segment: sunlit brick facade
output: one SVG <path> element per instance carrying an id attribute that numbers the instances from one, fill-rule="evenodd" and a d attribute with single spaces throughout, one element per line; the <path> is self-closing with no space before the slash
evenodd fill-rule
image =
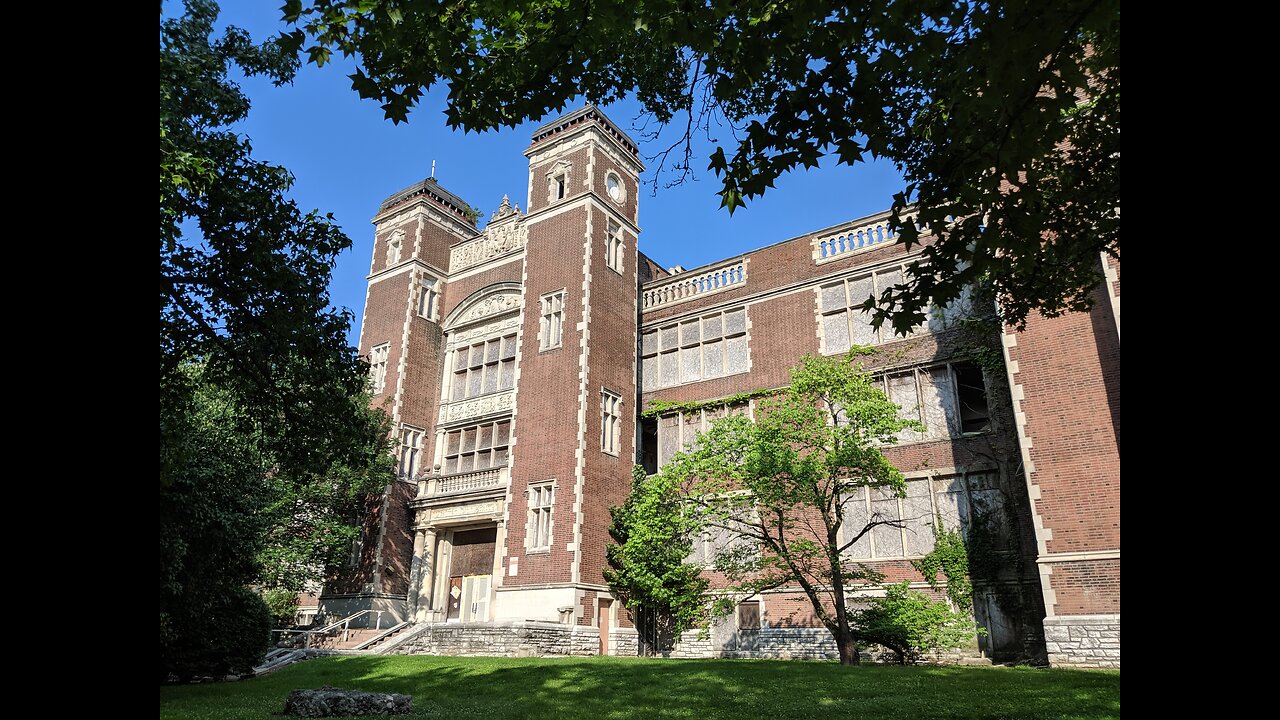
<path id="1" fill-rule="evenodd" d="M 624 501 L 634 463 L 655 471 L 715 417 L 715 411 L 642 417 L 653 400 L 700 401 L 786 386 L 788 369 L 805 353 L 837 355 L 856 342 L 882 350 L 868 361 L 890 397 L 928 429 L 908 432 L 886 453 L 908 477 L 907 498 L 864 495 L 853 512 L 898 516 L 905 528 L 879 527 L 850 551 L 894 579 L 928 588 L 909 562 L 931 549 L 933 518 L 983 535 L 984 560 L 975 559 L 976 617 L 990 632 L 970 653 L 998 660 L 1042 660 L 1063 664 L 1119 665 L 1119 264 L 1105 263 L 1108 281 L 1094 313 L 1030 322 L 1025 333 L 1004 333 L 1005 366 L 984 368 L 973 361 L 957 321 L 968 313 L 965 301 L 933 312 L 930 322 L 905 339 L 871 328 L 854 304 L 900 277 L 913 256 L 894 243 L 884 213 L 813 232 L 693 270 L 670 272 L 639 251 L 637 148 L 601 111 L 588 106 L 539 128 L 527 150 L 529 183 L 524 210 L 506 198 L 479 232 L 467 204 L 430 179 L 393 195 L 380 206 L 359 350 L 373 362 L 375 401 L 393 417 L 401 474 L 377 506 L 350 573 L 327 584 L 320 612 L 333 619 L 367 607 L 413 625 L 397 651 L 472 654 L 635 654 L 636 638 L 626 611 L 613 601 L 602 577 L 610 507 Z M 783 588 L 749 599 L 704 640 L 686 637 L 675 654 L 828 658 L 835 649 L 801 594 Z M 710 532 L 695 542 L 694 561 L 711 557 L 718 539 Z M 753 413 L 750 401 L 728 411 Z"/>

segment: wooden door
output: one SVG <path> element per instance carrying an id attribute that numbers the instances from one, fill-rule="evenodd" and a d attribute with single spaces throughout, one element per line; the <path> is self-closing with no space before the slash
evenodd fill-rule
<path id="1" fill-rule="evenodd" d="M 491 575 L 486 575 L 464 577 L 462 588 L 462 619 L 466 622 L 488 621 L 488 605 Z"/>
<path id="2" fill-rule="evenodd" d="M 462 602 L 462 588 L 463 580 L 462 576 L 454 576 L 449 579 L 450 585 L 448 595 L 448 601 L 447 620 L 453 620 L 459 619 Z"/>
<path id="3" fill-rule="evenodd" d="M 608 655 L 608 644 L 610 625 L 610 613 L 612 600 L 602 599 L 598 603 L 598 625 L 600 632 L 600 655 Z"/>

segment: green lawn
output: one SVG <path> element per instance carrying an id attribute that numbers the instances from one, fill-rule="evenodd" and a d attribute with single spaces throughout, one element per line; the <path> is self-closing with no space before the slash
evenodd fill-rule
<path id="1" fill-rule="evenodd" d="M 461 718 L 507 719 L 626 718 L 752 719 L 858 718 L 918 720 L 930 718 L 1048 719 L 1120 717 L 1120 672 L 1020 668 L 866 666 L 847 668 L 828 662 L 725 660 L 651 660 L 631 658 L 546 659 L 360 656 L 323 658 L 298 663 L 267 677 L 237 682 L 160 688 L 160 719 L 277 719 L 289 690 L 327 685 L 373 691 L 408 693 L 414 695 L 414 713 L 408 717 L 454 720 Z"/>

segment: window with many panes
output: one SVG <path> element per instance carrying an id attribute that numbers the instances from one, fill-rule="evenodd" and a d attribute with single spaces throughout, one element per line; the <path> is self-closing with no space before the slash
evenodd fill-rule
<path id="1" fill-rule="evenodd" d="M 385 343 L 372 348 L 370 355 L 370 374 L 373 393 L 377 394 L 382 392 L 385 388 L 388 365 L 389 343 Z"/>
<path id="2" fill-rule="evenodd" d="M 730 518 L 722 521 L 727 527 L 711 526 L 705 527 L 692 538 L 690 554 L 686 559 L 686 563 L 707 567 L 714 567 L 718 558 L 722 557 L 733 562 L 742 562 L 758 557 L 757 541 L 751 537 L 756 531 L 753 527 Z M 747 511 L 753 523 L 759 523 L 759 517 L 752 511 Z"/>
<path id="3" fill-rule="evenodd" d="M 619 273 L 623 273 L 623 243 L 621 225 L 610 219 L 607 226 L 606 247 L 606 260 L 609 268 Z"/>
<path id="4" fill-rule="evenodd" d="M 540 300 L 541 308 L 541 315 L 539 335 L 540 341 L 540 351 L 561 346 L 562 338 L 564 303 L 565 290 L 561 290 L 541 296 Z"/>
<path id="5" fill-rule="evenodd" d="M 401 450 L 400 454 L 399 475 L 402 480 L 413 480 L 419 472 L 419 464 L 424 434 L 423 430 L 403 425 L 400 440 Z"/>
<path id="6" fill-rule="evenodd" d="M 746 372 L 749 366 L 749 354 L 745 308 L 736 308 L 678 322 L 643 332 L 641 338 L 642 373 L 644 391 Z"/>
<path id="7" fill-rule="evenodd" d="M 515 333 L 457 348 L 453 351 L 452 378 L 449 400 L 456 401 L 503 390 L 511 389 L 514 385 L 516 338 Z"/>
<path id="8" fill-rule="evenodd" d="M 991 420 L 984 377 L 980 368 L 969 362 L 956 362 L 936 366 L 889 373 L 877 380 L 892 402 L 902 407 L 902 417 L 921 421 L 925 426 L 925 430 L 905 429 L 899 432 L 899 442 L 913 442 L 945 439 L 991 430 Z"/>
<path id="9" fill-rule="evenodd" d="M 530 550 L 544 550 L 549 549 L 552 541 L 552 517 L 554 502 L 554 483 L 546 483 L 530 486 L 528 492 L 529 517 L 528 522 L 527 545 Z"/>
<path id="10" fill-rule="evenodd" d="M 923 556 L 934 548 L 933 526 L 939 518 L 947 530 L 959 529 L 966 534 L 975 516 L 981 516 L 984 528 L 990 530 L 998 548 L 1007 546 L 1008 530 L 995 471 L 986 471 L 932 478 L 909 479 L 906 483 L 906 496 L 900 498 L 891 489 L 859 488 L 853 492 L 844 507 L 844 520 L 840 533 L 842 545 L 850 541 L 874 521 L 895 521 L 903 526 L 877 525 L 844 551 L 846 556 L 859 561 Z"/>
<path id="11" fill-rule="evenodd" d="M 603 452 L 618 455 L 620 446 L 621 422 L 621 411 L 622 401 L 621 397 L 606 390 L 601 392 L 601 411 L 602 415 L 601 428 L 601 448 Z"/>
<path id="12" fill-rule="evenodd" d="M 870 325 L 871 314 L 862 310 L 859 306 L 870 297 L 878 297 L 886 289 L 903 282 L 903 266 L 893 266 L 862 275 L 844 279 L 822 286 L 819 291 L 822 333 L 822 353 L 829 354 L 844 352 L 853 344 L 866 345 L 876 345 L 896 339 L 891 324 L 885 322 L 878 330 Z"/>
<path id="13" fill-rule="evenodd" d="M 441 473 L 446 474 L 475 471 L 505 466 L 507 462 L 511 423 L 509 418 L 468 427 L 450 430 L 445 433 L 445 448 Z"/>
<path id="14" fill-rule="evenodd" d="M 642 433 L 642 441 L 647 442 L 652 437 L 657 447 L 654 453 L 656 459 L 654 472 L 666 465 L 677 452 L 691 447 L 695 441 L 698 433 L 707 431 L 715 420 L 726 415 L 749 414 L 749 406 L 744 403 L 727 408 L 723 407 L 662 416 L 657 419 L 656 431 L 652 436 L 647 433 Z M 642 457 L 646 453 L 642 450 Z"/>
<path id="15" fill-rule="evenodd" d="M 439 302 L 438 281 L 434 278 L 424 276 L 421 281 L 421 289 L 418 306 L 418 315 L 429 320 L 433 320 L 437 319 L 437 315 Z"/>

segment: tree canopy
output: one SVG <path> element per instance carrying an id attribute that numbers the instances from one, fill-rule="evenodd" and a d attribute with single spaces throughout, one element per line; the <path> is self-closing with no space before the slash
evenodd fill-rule
<path id="1" fill-rule="evenodd" d="M 631 491 L 624 505 L 610 508 L 611 522 L 609 533 L 614 542 L 606 547 L 607 568 L 602 572 L 613 594 L 630 612 L 639 636 L 641 655 L 669 649 L 683 632 L 696 626 L 706 618 L 705 594 L 711 583 L 701 575 L 703 568 L 685 561 L 690 555 L 693 537 L 700 529 L 695 515 L 689 512 L 678 483 L 669 476 L 658 475 L 647 477 L 642 466 L 634 466 Z"/>
<path id="2" fill-rule="evenodd" d="M 330 218 L 301 211 L 287 195 L 293 179 L 286 169 L 253 159 L 249 142 L 232 128 L 249 110 L 248 100 L 229 76 L 234 69 L 288 82 L 299 63 L 275 41 L 255 45 L 244 31 L 231 27 L 214 39 L 217 6 L 207 0 L 187 0 L 183 17 L 165 19 L 163 4 L 160 29 L 160 674 L 218 674 L 250 668 L 266 649 L 269 618 L 262 600 L 248 585 L 298 592 L 341 566 L 358 532 L 364 497 L 383 488 L 392 476 L 386 415 L 368 406 L 367 366 L 346 342 L 350 313 L 329 309 L 327 287 L 335 256 L 351 243 Z"/>
<path id="3" fill-rule="evenodd" d="M 472 130 L 512 126 L 583 98 L 601 104 L 634 95 L 654 121 L 679 127 L 681 139 L 657 155 L 657 164 L 685 174 L 694 166 L 692 137 L 703 132 L 716 146 L 706 162 L 722 181 L 721 204 L 730 211 L 767 191 L 783 172 L 816 166 L 824 156 L 852 166 L 874 156 L 894 162 L 906 181 L 893 200 L 893 223 L 908 248 L 930 235 L 907 280 L 865 303 L 902 333 L 922 320 L 929 304 L 944 305 L 976 281 L 994 287 L 1005 321 L 1020 325 L 1034 309 L 1050 316 L 1088 308 L 1101 277 L 1100 253 L 1119 259 L 1120 4 L 1118 0 L 1007 0 L 991 3 L 933 0 L 682 2 L 674 0 L 469 0 L 448 4 L 430 0 L 286 0 L 283 19 L 296 25 L 286 42 L 322 65 L 336 52 L 356 57 L 352 89 L 381 103 L 388 118 L 402 122 L 427 89 L 439 81 L 448 84 L 448 124 Z"/>
<path id="4" fill-rule="evenodd" d="M 900 408 L 888 399 L 855 357 L 866 349 L 855 346 L 846 357 L 825 358 L 806 355 L 792 371 L 792 383 L 782 395 L 762 401 L 755 421 L 740 413 L 717 419 L 689 451 L 679 453 L 661 470 L 661 476 L 682 484 L 701 524 L 728 535 L 715 551 L 714 566 L 730 580 L 730 591 L 749 594 L 786 586 L 798 586 L 809 599 L 817 619 L 834 635 L 842 663 L 858 663 L 856 637 L 848 606 L 848 596 L 857 589 L 879 585 L 883 576 L 870 566 L 850 560 L 847 550 L 878 525 L 902 527 L 901 521 L 877 515 L 846 526 L 850 506 L 867 488 L 902 496 L 905 492 L 905 477 L 883 456 L 882 447 L 895 443 L 900 430 L 920 427 L 920 422 L 900 418 Z M 737 600 L 731 594 L 720 599 L 725 611 Z"/>

